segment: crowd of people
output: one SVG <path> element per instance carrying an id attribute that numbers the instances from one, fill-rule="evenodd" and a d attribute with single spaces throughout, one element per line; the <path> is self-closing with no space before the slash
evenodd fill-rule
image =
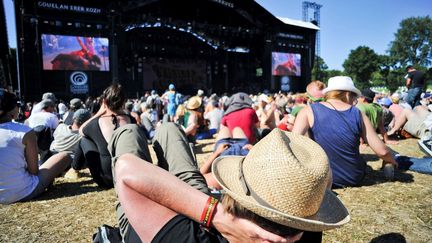
<path id="1" fill-rule="evenodd" d="M 0 203 L 7 204 L 30 200 L 42 194 L 58 175 L 79 178 L 81 169 L 88 168 L 94 181 L 102 188 L 115 188 L 118 199 L 116 209 L 121 238 L 126 242 L 247 242 L 256 241 L 279 242 L 321 242 L 322 231 L 342 226 L 350 220 L 349 212 L 330 189 L 361 185 L 366 172 L 366 163 L 359 152 L 367 145 L 382 159 L 383 177 L 392 180 L 396 168 L 432 174 L 431 158 L 419 159 L 392 154 L 386 144 L 395 144 L 403 137 L 417 137 L 423 146 L 431 139 L 432 118 L 429 104 L 432 100 L 431 93 L 418 94 L 419 74 L 410 68 L 407 78 L 408 94 L 381 94 L 368 89 L 358 90 L 349 76 L 330 77 L 327 85 L 320 81 L 309 82 L 305 93 L 264 93 L 253 95 L 240 92 L 230 95 L 205 94 L 201 89 L 194 96 L 181 95 L 171 83 L 166 92 L 160 95 L 155 91 L 148 92 L 138 99 L 128 99 L 120 84 L 109 85 L 100 97 L 83 101 L 75 97 L 67 104 L 51 93 L 44 93 L 40 102 L 22 106 L 14 94 L 4 89 L 0 90 Z M 192 148 L 200 139 L 216 138 L 214 151 L 199 168 Z M 156 153 L 157 161 L 151 161 L 150 148 Z"/>

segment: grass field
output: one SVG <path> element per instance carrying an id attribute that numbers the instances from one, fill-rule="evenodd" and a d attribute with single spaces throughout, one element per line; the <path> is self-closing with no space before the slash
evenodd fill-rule
<path id="1" fill-rule="evenodd" d="M 372 152 L 368 147 L 362 153 L 368 164 L 367 174 L 362 187 L 335 190 L 350 212 L 352 221 L 342 228 L 325 232 L 323 242 L 432 242 L 432 176 L 408 171 L 397 171 L 394 181 L 389 182 L 383 179 L 383 174 L 380 170 L 381 161 Z M 34 201 L 9 205 L 0 205 L 0 242 L 90 242 L 97 227 L 103 224 L 116 225 L 114 205 L 116 200 L 114 190 L 100 190 L 92 180 L 86 171 L 80 179 L 57 178 L 50 190 Z M 426 156 L 419 150 L 415 139 L 408 139 L 390 147 L 395 151 L 407 156 L 420 157 Z M 214 144 L 215 140 L 204 140 L 199 142 L 195 148 L 198 162 L 202 163 L 210 154 Z"/>

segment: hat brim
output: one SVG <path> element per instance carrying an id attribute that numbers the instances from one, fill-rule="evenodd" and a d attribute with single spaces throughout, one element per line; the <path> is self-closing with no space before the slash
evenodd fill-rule
<path id="1" fill-rule="evenodd" d="M 324 95 L 328 92 L 338 90 L 345 91 L 349 91 L 357 94 L 357 96 L 361 96 L 361 91 L 358 89 L 354 87 L 350 86 L 345 87 L 341 86 L 342 87 L 328 87 L 322 90 L 322 92 Z"/>
<path id="2" fill-rule="evenodd" d="M 239 177 L 239 170 L 240 162 L 246 157 L 240 156 L 227 156 L 217 158 L 213 163 L 212 167 L 213 175 L 217 182 L 221 185 L 225 192 L 240 204 L 249 210 L 271 221 L 294 228 L 307 231 L 314 231 L 318 232 L 339 227 L 349 222 L 350 218 L 348 211 L 339 199 L 330 190 L 326 190 L 323 200 L 317 213 L 309 218 L 303 218 L 290 215 L 261 205 L 251 196 L 247 196 L 244 192 Z"/>

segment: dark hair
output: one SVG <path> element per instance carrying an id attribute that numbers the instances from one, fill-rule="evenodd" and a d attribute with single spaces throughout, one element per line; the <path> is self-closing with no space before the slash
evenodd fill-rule
<path id="1" fill-rule="evenodd" d="M 375 97 L 375 92 L 373 91 L 369 88 L 366 88 L 361 91 L 362 95 L 364 98 L 368 103 L 372 103 Z"/>
<path id="2" fill-rule="evenodd" d="M 106 88 L 103 92 L 102 97 L 105 101 L 108 108 L 113 111 L 122 109 L 124 104 L 126 100 L 126 97 L 121 85 L 119 84 L 113 84 Z"/>
<path id="3" fill-rule="evenodd" d="M 406 71 L 408 71 L 414 67 L 412 65 L 408 65 L 406 68 Z"/>
<path id="4" fill-rule="evenodd" d="M 252 212 L 241 205 L 230 196 L 228 194 L 224 194 L 221 202 L 225 210 L 229 213 L 237 217 L 243 218 L 251 221 L 255 223 L 264 229 L 268 231 L 283 237 L 287 237 L 294 236 L 304 231 L 303 230 L 292 228 L 288 226 L 282 225 L 271 221 Z"/>
<path id="5" fill-rule="evenodd" d="M 12 93 L 5 89 L 1 88 L 0 89 L 0 117 L 2 117 L 10 111 L 12 111 L 17 105 L 18 100 L 16 96 Z"/>

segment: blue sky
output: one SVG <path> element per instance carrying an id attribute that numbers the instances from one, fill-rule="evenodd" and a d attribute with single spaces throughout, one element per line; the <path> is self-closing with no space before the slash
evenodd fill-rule
<path id="1" fill-rule="evenodd" d="M 394 39 L 394 35 L 399 27 L 399 23 L 405 18 L 421 16 L 432 15 L 432 0 L 326 0 L 309 0 L 324 6 L 321 9 L 321 55 L 330 69 L 336 69 L 343 70 L 342 65 L 344 61 L 348 56 L 350 51 L 361 45 L 369 46 L 379 54 L 384 54 L 389 47 L 390 42 Z M 302 0 L 258 0 L 256 1 L 276 16 L 302 20 Z M 12 0 L 4 0 L 8 25 L 8 30 L 10 38 L 9 42 L 11 47 L 16 47 L 15 28 L 13 24 L 13 7 Z M 314 16 L 311 9 L 308 16 Z"/>
<path id="2" fill-rule="evenodd" d="M 308 0 L 323 5 L 320 12 L 321 32 L 321 55 L 330 69 L 343 69 L 342 64 L 352 50 L 359 46 L 364 45 L 369 47 L 379 54 L 384 54 L 389 48 L 390 42 L 394 40 L 394 35 L 399 27 L 399 23 L 404 19 L 410 17 L 424 16 L 428 15 L 432 17 L 432 0 L 326 0 Z M 302 20 L 302 0 L 256 0 L 260 4 L 277 17 L 278 16 Z M 309 10 L 309 17 L 313 16 L 312 10 Z"/>

